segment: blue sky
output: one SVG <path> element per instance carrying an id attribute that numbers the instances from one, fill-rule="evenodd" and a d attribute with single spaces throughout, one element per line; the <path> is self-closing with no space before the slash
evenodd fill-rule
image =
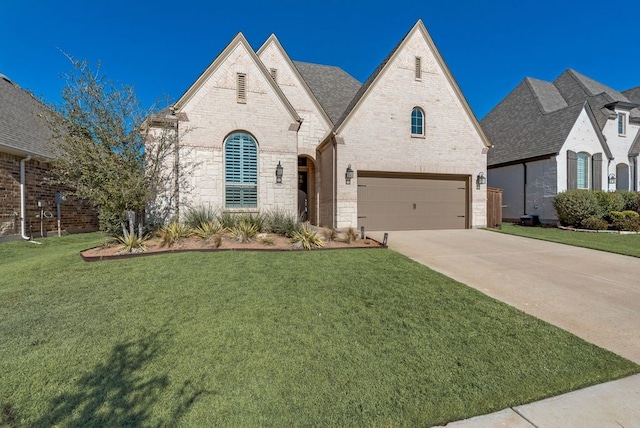
<path id="1" fill-rule="evenodd" d="M 147 107 L 158 99 L 178 99 L 238 32 L 242 32 L 256 51 L 272 32 L 276 35 L 292 59 L 338 66 L 363 82 L 416 22 L 422 19 L 479 120 L 526 76 L 552 81 L 567 68 L 572 68 L 619 91 L 640 85 L 640 56 L 634 48 L 637 42 L 636 5 L 626 11 L 617 4 L 591 0 L 484 1 L 402 0 L 346 0 L 257 2 L 253 0 L 229 2 L 212 1 L 118 0 L 99 2 L 83 0 L 0 0 L 0 71 L 22 87 L 50 102 L 57 103 L 63 85 L 62 74 L 71 70 L 71 64 L 59 50 L 95 65 L 101 60 L 104 73 L 114 81 L 134 86 L 141 101 Z"/>

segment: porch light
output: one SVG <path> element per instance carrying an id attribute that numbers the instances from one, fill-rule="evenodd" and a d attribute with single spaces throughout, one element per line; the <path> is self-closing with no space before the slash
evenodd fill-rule
<path id="1" fill-rule="evenodd" d="M 611 186 L 612 185 L 616 183 L 616 178 L 615 174 L 611 173 L 608 177 L 608 182 Z"/>
<path id="2" fill-rule="evenodd" d="M 351 184 L 351 180 L 354 176 L 354 172 L 352 168 L 351 169 L 351 164 L 349 164 L 346 170 L 345 176 L 346 184 L 349 185 Z"/>
<path id="3" fill-rule="evenodd" d="M 283 168 L 280 161 L 279 160 L 278 166 L 277 164 L 275 175 L 276 173 L 276 183 L 282 183 L 283 172 Z"/>
<path id="4" fill-rule="evenodd" d="M 477 175 L 476 182 L 476 187 L 479 191 L 481 185 L 487 184 L 486 183 L 486 178 L 483 172 L 481 172 Z"/>

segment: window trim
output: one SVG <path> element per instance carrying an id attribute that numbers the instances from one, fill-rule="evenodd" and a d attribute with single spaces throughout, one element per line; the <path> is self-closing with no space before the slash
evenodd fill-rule
<path id="1" fill-rule="evenodd" d="M 259 146 L 256 139 L 252 135 L 247 132 L 241 131 L 234 131 L 227 136 L 224 141 L 223 148 L 224 176 L 224 208 L 230 210 L 257 210 L 259 203 Z M 232 169 L 229 165 L 228 160 L 228 156 L 229 142 L 236 136 L 241 139 L 239 151 L 239 165 L 237 169 L 241 181 L 229 181 L 229 175 Z M 247 163 L 253 162 L 255 170 L 246 172 L 249 167 L 245 164 L 244 156 L 246 152 L 244 148 L 246 144 L 253 144 L 252 154 L 256 159 L 247 159 Z M 227 188 L 236 188 L 240 189 L 239 200 L 239 205 L 230 204 L 227 192 Z M 255 195 L 254 200 L 250 203 L 246 203 L 247 199 L 244 190 L 254 188 Z M 248 181 L 244 181 L 245 175 L 253 178 Z"/>
<path id="2" fill-rule="evenodd" d="M 590 171 L 591 155 L 586 152 L 579 152 L 575 155 L 577 156 L 576 165 L 576 189 L 590 189 Z M 584 187 L 581 187 L 581 176 L 580 172 L 581 162 L 581 158 L 584 163 L 584 171 L 582 177 L 586 183 Z"/>
<path id="3" fill-rule="evenodd" d="M 425 112 L 421 107 L 415 106 L 411 112 L 411 137 L 416 138 L 425 138 Z M 420 113 L 420 119 L 421 123 L 419 125 L 415 125 L 420 127 L 420 133 L 414 133 L 414 114 L 416 112 Z"/>
<path id="4" fill-rule="evenodd" d="M 626 136 L 627 134 L 626 113 L 618 113 L 617 116 L 617 123 L 618 135 L 621 136 Z"/>

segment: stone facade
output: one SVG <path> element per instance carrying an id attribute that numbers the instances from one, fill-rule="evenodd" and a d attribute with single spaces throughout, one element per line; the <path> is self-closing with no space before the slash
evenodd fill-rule
<path id="1" fill-rule="evenodd" d="M 43 235 L 57 233 L 57 222 L 55 196 L 56 190 L 65 193 L 68 189 L 52 184 L 47 179 L 51 167 L 48 163 L 36 160 L 31 160 L 25 163 L 26 191 L 26 236 L 41 237 L 41 219 Z M 25 158 L 0 151 L 0 236 L 7 235 L 17 235 L 21 234 L 20 203 L 21 199 L 20 190 L 20 161 Z M 94 231 L 98 229 L 97 212 L 89 203 L 70 197 L 61 204 L 61 230 L 71 233 Z M 43 207 L 38 206 L 39 201 L 45 202 Z"/>

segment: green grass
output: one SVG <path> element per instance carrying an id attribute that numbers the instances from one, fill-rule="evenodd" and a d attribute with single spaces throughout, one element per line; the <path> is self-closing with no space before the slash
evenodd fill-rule
<path id="1" fill-rule="evenodd" d="M 348 250 L 274 253 L 254 252 L 182 253 L 85 264 L 77 253 L 82 249 L 103 242 L 97 234 L 44 239 L 41 246 L 24 242 L 0 243 L 0 426 L 276 426 L 430 426 L 502 409 L 638 372 L 639 366 L 516 310 L 388 250 Z"/>
<path id="2" fill-rule="evenodd" d="M 560 243 L 570 245 L 625 255 L 636 257 L 640 257 L 640 234 L 628 234 L 584 232 L 579 232 L 551 227 L 529 227 L 516 225 L 508 223 L 503 223 L 502 229 L 487 229 L 508 234 Z"/>

